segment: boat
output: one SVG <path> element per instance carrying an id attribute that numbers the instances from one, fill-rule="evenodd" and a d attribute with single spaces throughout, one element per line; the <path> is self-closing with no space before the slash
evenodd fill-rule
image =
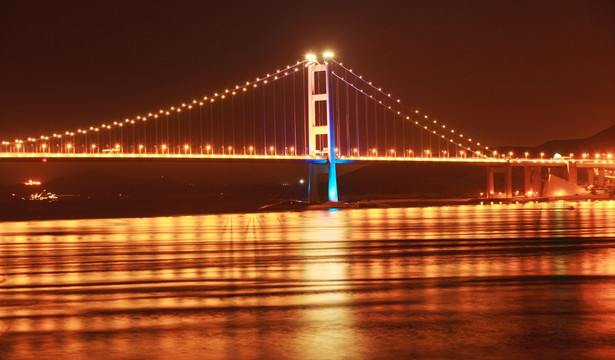
<path id="1" fill-rule="evenodd" d="M 26 200 L 33 201 L 46 201 L 51 202 L 59 200 L 57 195 L 50 192 L 46 192 L 46 190 L 44 190 L 39 193 L 34 193 L 29 196 Z"/>

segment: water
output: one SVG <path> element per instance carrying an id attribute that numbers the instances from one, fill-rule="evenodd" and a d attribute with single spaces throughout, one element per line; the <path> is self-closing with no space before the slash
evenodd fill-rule
<path id="1" fill-rule="evenodd" d="M 614 358 L 615 346 L 615 202 L 580 202 L 387 209 L 374 209 L 118 219 L 15 222 L 0 223 L 0 273 L 8 274 L 0 289 L 0 359 L 332 359 L 467 358 L 500 359 L 557 358 Z"/>

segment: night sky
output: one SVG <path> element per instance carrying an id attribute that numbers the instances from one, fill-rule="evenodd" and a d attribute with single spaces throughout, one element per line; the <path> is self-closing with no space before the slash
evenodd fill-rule
<path id="1" fill-rule="evenodd" d="M 466 1 L 332 2 L 318 9 L 327 2 L 207 1 L 33 1 L 4 0 L 0 2 L 0 139 L 5 140 L 53 133 L 117 120 L 187 101 L 230 87 L 300 60 L 309 51 L 333 50 L 338 60 L 408 104 L 488 145 L 538 145 L 546 140 L 587 137 L 615 123 L 615 1 Z"/>

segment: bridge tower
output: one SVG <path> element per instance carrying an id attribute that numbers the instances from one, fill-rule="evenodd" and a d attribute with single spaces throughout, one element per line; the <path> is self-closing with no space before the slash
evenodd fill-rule
<path id="1" fill-rule="evenodd" d="M 332 55 L 325 53 L 323 64 L 319 63 L 314 56 L 308 56 L 307 72 L 308 80 L 308 111 L 309 155 L 314 156 L 327 153 L 327 164 L 310 164 L 309 174 L 308 197 L 310 202 L 318 201 L 317 178 L 318 173 L 328 173 L 327 197 L 330 202 L 338 202 L 338 195 L 336 165 L 335 125 L 332 88 L 330 59 Z"/>

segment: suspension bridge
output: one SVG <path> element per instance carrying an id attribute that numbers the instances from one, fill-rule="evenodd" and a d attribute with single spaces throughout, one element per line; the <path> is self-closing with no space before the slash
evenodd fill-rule
<path id="1" fill-rule="evenodd" d="M 607 172 L 615 167 L 611 159 L 584 156 L 580 159 L 531 157 L 526 153 L 521 157 L 495 151 L 457 130 L 404 103 L 336 60 L 330 52 L 319 57 L 310 54 L 303 60 L 237 85 L 183 103 L 152 110 L 141 114 L 100 124 L 87 124 L 74 129 L 22 139 L 7 140 L 0 142 L 0 161 L 15 161 L 34 160 L 43 162 L 61 160 L 134 160 L 138 159 L 288 161 L 309 163 L 310 189 L 315 189 L 316 176 L 320 173 L 328 173 L 328 200 L 338 202 L 336 166 L 340 164 L 390 162 L 422 162 L 467 163 L 482 165 L 487 168 L 487 197 L 494 194 L 494 173 L 503 172 L 505 181 L 504 197 L 512 197 L 512 166 L 524 167 L 525 195 L 540 196 L 544 192 L 542 168 L 563 167 L 567 169 L 567 183 L 558 187 L 573 189 L 577 184 L 577 168 L 588 168 L 588 179 L 597 173 L 598 183 L 604 183 Z M 316 199 L 317 195 L 311 190 L 310 199 Z"/>

